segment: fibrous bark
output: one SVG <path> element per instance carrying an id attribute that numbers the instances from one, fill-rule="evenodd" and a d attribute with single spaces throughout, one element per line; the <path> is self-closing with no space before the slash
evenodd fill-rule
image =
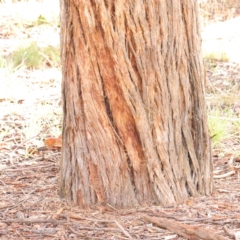
<path id="1" fill-rule="evenodd" d="M 194 226 L 181 223 L 171 219 L 153 217 L 145 215 L 143 215 L 143 219 L 156 225 L 159 227 L 166 229 L 179 235 L 187 239 L 196 240 L 200 240 L 198 239 L 205 240 L 226 240 L 228 239 L 224 237 L 217 234 L 214 229 L 209 229 L 203 228 L 199 226 Z"/>
<path id="2" fill-rule="evenodd" d="M 93 1 L 89 0 L 61 0 L 61 51 L 63 74 L 63 142 L 60 181 L 60 195 L 83 206 L 99 203 L 107 203 L 117 206 L 131 206 L 136 204 L 149 203 L 171 204 L 199 194 L 210 194 L 212 190 L 212 170 L 211 153 L 204 96 L 204 83 L 205 79 L 200 51 L 200 36 L 196 1 L 178 0 L 140 0 L 136 1 L 108 0 Z"/>

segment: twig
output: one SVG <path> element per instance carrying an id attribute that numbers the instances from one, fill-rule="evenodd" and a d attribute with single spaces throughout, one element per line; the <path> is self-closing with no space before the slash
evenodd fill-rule
<path id="1" fill-rule="evenodd" d="M 70 214 L 70 217 L 73 218 L 78 219 L 82 219 L 95 222 L 95 221 L 111 223 L 115 223 L 120 229 L 110 228 L 102 228 L 104 227 L 99 228 L 91 227 L 87 227 L 79 226 L 79 225 L 77 222 L 76 224 L 74 223 L 71 225 L 77 226 L 79 229 L 84 230 L 94 230 L 105 231 L 110 232 L 108 231 L 120 232 L 124 233 L 125 236 L 129 239 L 133 239 L 129 233 L 118 223 L 120 222 L 115 221 L 111 221 L 102 219 L 100 220 L 96 219 L 84 218 L 84 217 L 73 214 Z M 76 234 L 81 234 L 76 230 L 75 230 L 69 226 L 69 227 L 72 232 L 75 231 Z"/>
<path id="2" fill-rule="evenodd" d="M 223 227 L 224 231 L 231 237 L 234 237 L 235 240 L 239 240 L 240 238 L 240 232 L 235 232 L 229 229 L 228 227 L 224 226 Z"/>
<path id="3" fill-rule="evenodd" d="M 191 226 L 186 224 L 180 223 L 176 221 L 164 218 L 151 217 L 146 215 L 142 215 L 143 219 L 157 225 L 158 226 L 165 229 L 184 237 L 185 238 L 195 240 L 199 239 L 208 240 L 226 240 L 228 239 L 217 234 L 212 230 L 203 228 L 198 226 Z"/>
<path id="4" fill-rule="evenodd" d="M 24 218 L 21 218 L 17 219 L 11 219 L 1 220 L 1 222 L 8 223 L 46 223 L 61 224 L 67 223 L 67 221 L 50 219 L 36 219 Z"/>
<path id="5" fill-rule="evenodd" d="M 44 167 L 48 167 L 56 165 L 52 163 L 50 164 L 41 165 L 35 166 L 31 166 L 27 168 L 12 169 L 6 169 L 8 168 L 0 170 L 0 172 L 4 172 L 8 171 L 15 172 L 27 170 L 39 168 Z"/>
<path id="6" fill-rule="evenodd" d="M 96 222 L 102 222 L 113 223 L 115 222 L 110 220 L 98 219 L 86 218 L 77 214 L 70 213 L 69 216 L 70 218 L 79 219 L 90 221 L 94 222 L 98 221 Z"/>
<path id="7" fill-rule="evenodd" d="M 99 228 L 97 227 L 87 227 L 80 225 L 77 223 L 71 223 L 71 225 L 76 227 L 81 230 L 85 230 L 98 231 L 103 231 L 110 232 L 108 231 L 118 232 L 122 232 L 122 230 L 120 230 L 117 228 L 100 227 Z"/>
<path id="8" fill-rule="evenodd" d="M 56 152 L 49 155 L 45 156 L 44 156 L 33 158 L 32 157 L 31 162 L 38 161 L 39 160 L 50 159 L 48 158 L 52 157 L 62 154 L 60 152 Z"/>
<path id="9" fill-rule="evenodd" d="M 8 223 L 47 223 L 58 224 L 62 224 L 67 223 L 67 221 L 61 220 L 45 219 L 35 219 L 23 218 L 21 219 L 11 219 L 1 220 L 1 222 Z"/>
<path id="10" fill-rule="evenodd" d="M 102 238 L 92 237 L 94 236 L 88 237 L 85 235 L 74 229 L 73 227 L 69 226 L 68 226 L 71 231 L 75 234 L 79 236 L 84 237 L 84 239 L 91 239 L 102 240 Z M 111 229 L 109 228 L 96 228 L 84 227 L 79 228 L 82 229 L 98 230 L 102 231 L 100 230 L 105 230 L 109 231 Z M 116 231 L 116 229 L 113 230 Z"/>
<path id="11" fill-rule="evenodd" d="M 232 192 L 226 189 L 217 189 L 218 192 L 223 193 L 229 193 Z"/>
<path id="12" fill-rule="evenodd" d="M 44 235 L 51 235 L 56 233 L 58 231 L 56 229 L 50 228 L 43 228 L 39 229 L 32 229 L 31 232 L 34 233 Z"/>
<path id="13" fill-rule="evenodd" d="M 69 225 L 69 229 L 75 234 L 79 236 L 83 236 L 84 235 L 80 233 L 76 230 L 70 226 Z"/>
<path id="14" fill-rule="evenodd" d="M 213 179 L 214 177 L 214 179 L 223 178 L 230 176 L 235 174 L 235 171 L 231 171 L 224 174 L 220 175 L 214 175 Z"/>
<path id="15" fill-rule="evenodd" d="M 118 212 L 119 210 L 115 208 L 109 204 L 107 204 L 107 206 L 114 210 Z"/>
<path id="16" fill-rule="evenodd" d="M 27 139 L 20 144 L 14 149 L 13 153 L 16 153 L 17 150 L 27 142 L 31 140 L 32 139 L 36 138 L 37 137 L 41 134 L 47 131 L 50 127 L 51 126 L 47 127 L 41 131 L 36 135 Z"/>
<path id="17" fill-rule="evenodd" d="M 11 209 L 18 207 L 19 205 L 27 200 L 32 196 L 30 195 L 36 191 L 38 190 L 35 190 L 31 191 L 28 195 L 28 196 L 21 200 L 16 204 L 12 205 L 1 206 L 0 209 L 6 208 Z"/>
<path id="18" fill-rule="evenodd" d="M 122 227 L 118 221 L 115 221 L 116 225 L 121 229 L 125 236 L 131 239 L 132 239 L 132 236 Z"/>

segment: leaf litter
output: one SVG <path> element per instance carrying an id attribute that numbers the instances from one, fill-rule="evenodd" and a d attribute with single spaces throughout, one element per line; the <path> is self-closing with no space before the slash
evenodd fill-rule
<path id="1" fill-rule="evenodd" d="M 212 229 L 216 235 L 216 239 L 236 239 L 240 229 L 240 163 L 238 154 L 239 148 L 239 133 L 235 134 L 235 138 L 225 140 L 226 149 L 214 149 L 213 159 L 214 163 L 214 191 L 212 196 L 205 196 L 189 199 L 180 204 L 166 207 L 156 206 L 146 206 L 129 209 L 116 209 L 111 206 L 94 206 L 89 209 L 82 209 L 60 198 L 58 194 L 58 184 L 60 161 L 60 140 L 59 135 L 61 131 L 61 79 L 60 68 L 47 68 L 30 71 L 22 68 L 15 72 L 7 73 L 1 72 L 0 106 L 1 110 L 0 117 L 0 239 L 138 239 L 187 239 L 177 234 L 177 226 L 186 227 L 195 226 L 194 231 L 200 233 L 206 229 Z M 215 98 L 214 91 L 224 95 L 227 93 L 239 95 L 240 65 L 235 63 L 213 62 L 207 65 L 207 99 L 209 108 L 219 107 L 224 108 L 228 103 L 236 114 L 239 110 L 240 98 L 235 98 L 229 102 L 220 102 Z M 12 31 L 10 27 L 6 28 L 5 22 L 0 19 L 0 28 L 5 30 L 1 32 L 0 48 L 10 53 L 14 41 L 10 41 L 20 32 L 16 30 Z M 14 12 L 11 8 L 16 5 L 4 5 L 4 13 L 9 25 L 14 21 Z M 171 231 L 158 227 L 153 218 L 170 220 Z M 17 6 L 25 7 L 28 3 L 18 3 Z M 35 5 L 46 3 L 36 2 Z"/>

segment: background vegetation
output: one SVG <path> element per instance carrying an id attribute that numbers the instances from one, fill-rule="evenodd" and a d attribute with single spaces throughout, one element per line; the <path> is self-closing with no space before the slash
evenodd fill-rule
<path id="1" fill-rule="evenodd" d="M 60 84 L 61 80 L 59 36 L 59 8 L 58 1 L 54 0 L 50 2 L 46 1 L 17 1 L 1 0 L 0 4 L 5 7 L 11 5 L 7 12 L 3 12 L 3 17 L 1 21 L 2 39 L 0 60 L 1 88 L 1 100 L 0 104 L 3 110 L 0 116 L 4 124 L 12 116 L 21 119 L 21 124 L 13 130 L 5 124 L 0 126 L 0 140 L 11 138 L 13 133 L 20 135 L 20 143 L 24 145 L 26 152 L 31 144 L 37 147 L 41 146 L 45 137 L 52 135 L 58 136 L 61 131 L 61 107 Z M 240 2 L 236 0 L 199 0 L 199 8 L 201 19 L 201 26 L 203 34 L 203 54 L 206 67 L 207 83 L 206 94 L 209 117 L 209 125 L 214 149 L 217 154 L 225 154 L 233 151 L 236 156 L 240 155 L 240 150 L 237 146 L 240 142 L 239 134 L 240 128 L 239 114 L 240 110 L 239 83 L 239 64 L 231 61 L 231 55 L 226 47 L 232 44 L 231 39 L 223 40 L 223 36 L 220 37 L 221 41 L 220 46 L 218 34 L 211 30 L 212 36 L 207 30 L 211 25 L 215 29 L 232 19 L 236 19 L 240 14 Z M 25 144 L 27 138 L 31 138 L 29 144 Z M 23 111 L 24 107 L 30 111 Z M 233 29 L 238 27 L 233 24 Z"/>

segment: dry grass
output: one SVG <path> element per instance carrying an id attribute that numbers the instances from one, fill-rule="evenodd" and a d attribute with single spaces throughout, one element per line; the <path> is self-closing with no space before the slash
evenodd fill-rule
<path id="1" fill-rule="evenodd" d="M 240 28 L 238 27 L 240 24 L 240 1 L 236 0 L 202 0 L 200 4 L 200 10 L 202 30 L 202 35 L 203 43 L 202 48 L 204 57 L 209 59 L 213 59 L 223 61 L 232 61 L 240 63 Z"/>
<path id="2" fill-rule="evenodd" d="M 200 6 L 200 12 L 202 19 L 202 23 L 203 27 L 204 27 L 212 23 L 212 22 L 223 21 L 230 19 L 231 19 L 240 15 L 240 4 L 239 0 L 199 0 Z"/>
<path id="3" fill-rule="evenodd" d="M 1 108 L 0 119 L 7 122 L 9 118 L 19 119 L 18 127 L 12 125 L 8 128 L 1 126 L 1 139 L 5 140 L 13 136 L 19 135 L 17 141 L 13 144 L 21 144 L 27 141 L 27 146 L 23 146 L 26 151 L 31 143 L 35 146 L 43 145 L 42 139 L 48 135 L 59 134 L 61 127 L 61 107 L 60 102 L 61 96 L 61 72 L 59 62 L 59 10 L 58 1 L 32 2 L 19 2 L 12 4 L 9 3 L 1 5 L 0 13 L 3 17 L 0 21 L 1 37 L 0 46 L 0 50 L 3 54 L 0 58 L 0 80 L 1 84 L 0 93 L 1 99 L 0 104 Z M 31 141 L 26 140 L 30 137 Z M 48 131 L 44 130 L 49 127 Z"/>

